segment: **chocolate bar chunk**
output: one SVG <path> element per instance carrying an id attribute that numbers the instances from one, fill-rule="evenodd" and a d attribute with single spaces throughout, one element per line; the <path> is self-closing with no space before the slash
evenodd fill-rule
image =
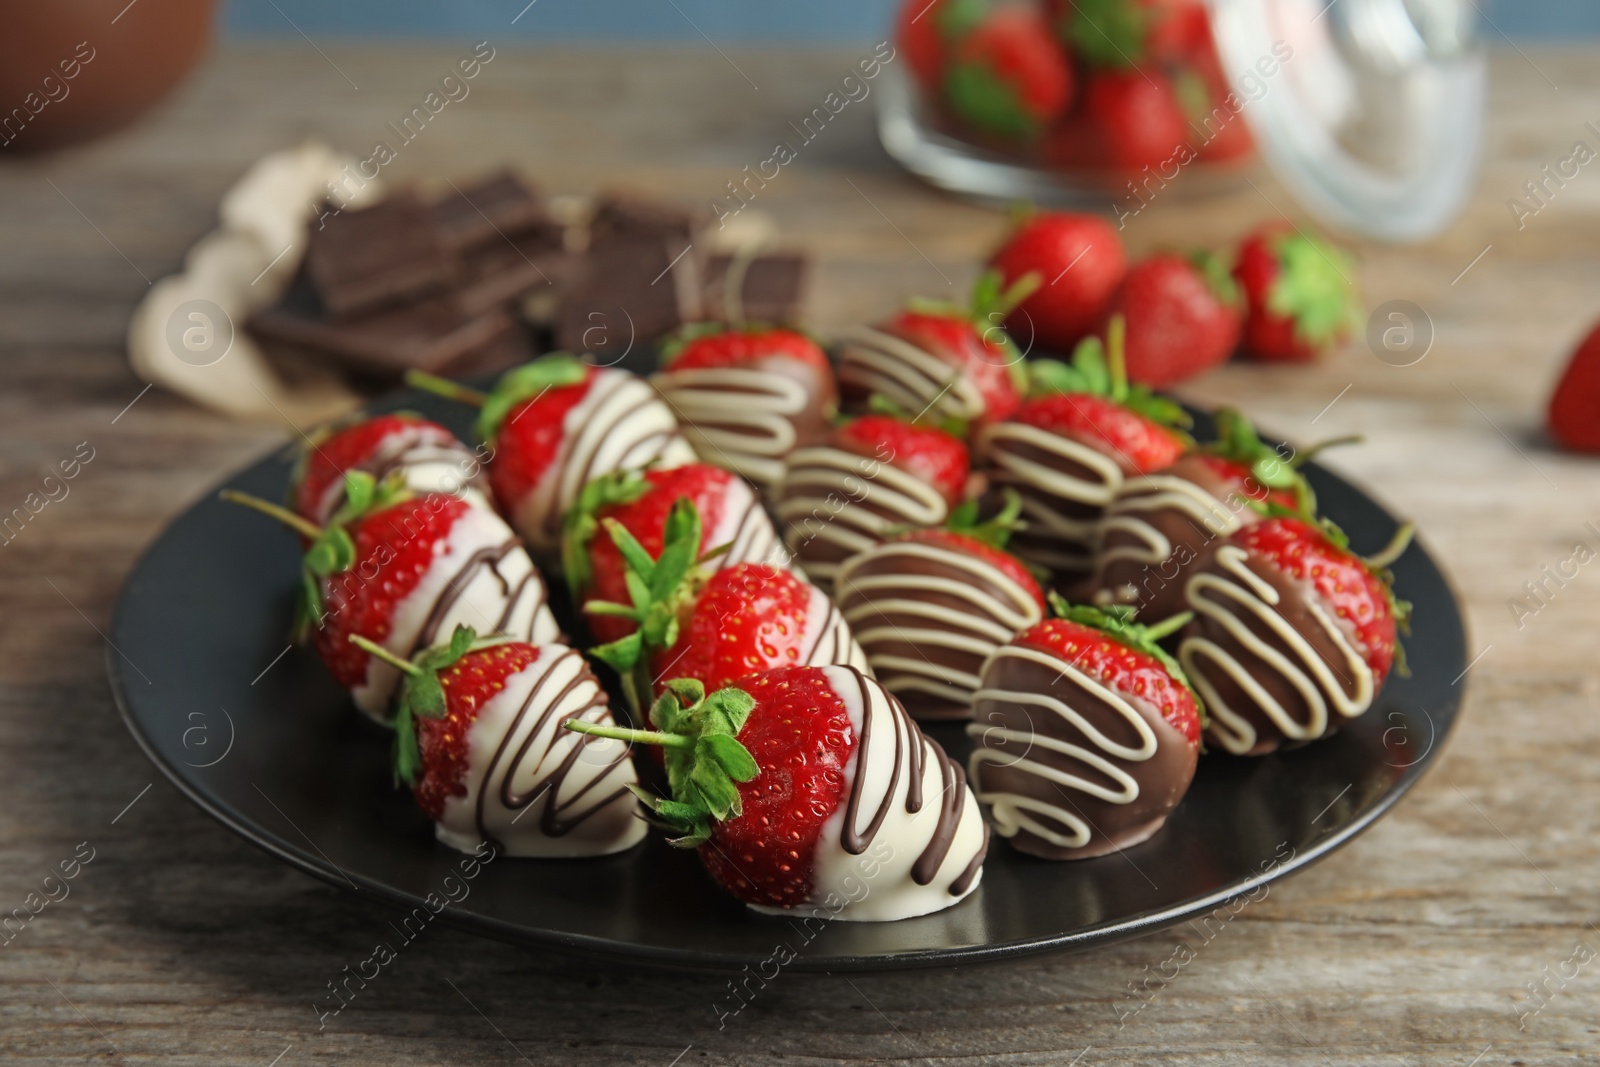
<path id="1" fill-rule="evenodd" d="M 591 251 L 561 297 L 555 324 L 556 346 L 571 352 L 592 352 L 599 356 L 619 355 L 633 345 L 653 341 L 683 324 L 703 318 L 702 265 L 691 247 L 657 243 L 626 243 Z"/>
<path id="2" fill-rule="evenodd" d="M 320 228 L 311 231 L 306 260 L 307 270 L 328 313 L 335 318 L 350 317 L 441 290 L 454 280 L 458 265 L 434 226 L 432 212 L 414 193 L 399 191 L 367 209 L 347 209 L 329 216 Z"/>
<path id="3" fill-rule="evenodd" d="M 432 206 L 433 219 L 446 245 L 458 252 L 498 242 L 539 227 L 553 227 L 536 192 L 511 171 L 505 171 L 480 181 L 460 186 L 442 195 Z"/>
<path id="4" fill-rule="evenodd" d="M 589 247 L 597 250 L 616 245 L 645 242 L 672 245 L 672 254 L 693 243 L 709 222 L 707 214 L 700 210 L 629 195 L 613 193 L 601 198 L 589 224 Z"/>
<path id="5" fill-rule="evenodd" d="M 793 323 L 801 318 L 801 309 L 809 267 L 809 259 L 800 253 L 750 257 L 726 255 L 713 255 L 706 265 L 704 313 L 708 319 L 737 322 Z"/>
<path id="6" fill-rule="evenodd" d="M 255 315 L 248 326 L 257 337 L 308 349 L 349 370 L 392 382 L 402 376 L 407 369 L 415 368 L 434 373 L 447 373 L 521 333 L 511 316 L 500 307 L 478 315 L 466 315 L 447 299 L 432 298 L 350 319 L 331 320 L 305 274 L 300 276 L 280 303 Z"/>
<path id="7" fill-rule="evenodd" d="M 492 240 L 464 254 L 462 283 L 451 296 L 457 307 L 467 314 L 475 314 L 517 300 L 537 288 L 554 288 L 569 278 L 577 266 L 577 258 L 564 249 L 559 230 L 544 223 L 516 237 L 497 236 Z"/>

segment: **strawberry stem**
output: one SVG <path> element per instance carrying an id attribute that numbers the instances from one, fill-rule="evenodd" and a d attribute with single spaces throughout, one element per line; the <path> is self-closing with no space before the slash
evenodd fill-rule
<path id="1" fill-rule="evenodd" d="M 400 658 L 388 650 L 364 637 L 357 634 L 349 634 L 348 640 L 371 655 L 413 677 L 420 677 L 424 672 L 422 668 L 415 664 Z"/>
<path id="2" fill-rule="evenodd" d="M 1112 316 L 1107 325 L 1106 353 L 1111 381 L 1111 399 L 1121 402 L 1126 398 L 1128 391 L 1128 383 L 1125 359 L 1126 320 L 1121 314 Z"/>
<path id="3" fill-rule="evenodd" d="M 1194 618 L 1194 612 L 1182 612 L 1145 628 L 1145 636 L 1152 641 L 1158 641 L 1177 631 Z"/>
<path id="4" fill-rule="evenodd" d="M 563 724 L 567 729 L 584 734 L 630 742 L 657 745 L 664 747 L 688 749 L 694 746 L 697 737 L 690 735 L 651 731 L 612 726 L 573 719 Z"/>
<path id="5" fill-rule="evenodd" d="M 1308 446 L 1289 463 L 1291 467 L 1298 468 L 1311 460 L 1317 455 L 1328 449 L 1347 445 L 1364 443 L 1364 435 L 1355 434 L 1332 438 Z"/>
<path id="6" fill-rule="evenodd" d="M 301 516 L 281 506 L 252 495 L 225 488 L 218 496 L 225 501 L 242 505 L 267 515 L 275 519 L 311 540 L 315 540 L 323 534 L 324 530 Z"/>
<path id="7" fill-rule="evenodd" d="M 418 370 L 413 369 L 406 372 L 404 380 L 407 385 L 420 390 L 481 409 L 488 401 L 488 394 L 447 379 Z"/>
<path id="8" fill-rule="evenodd" d="M 1374 555 L 1365 558 L 1364 562 L 1373 570 L 1383 570 L 1392 565 L 1405 551 L 1412 541 L 1415 531 L 1414 523 L 1407 521 L 1401 525 L 1387 546 Z"/>

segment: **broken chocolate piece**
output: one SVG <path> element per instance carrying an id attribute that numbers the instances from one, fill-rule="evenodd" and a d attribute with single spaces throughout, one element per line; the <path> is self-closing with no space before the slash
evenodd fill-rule
<path id="1" fill-rule="evenodd" d="M 693 243 L 710 220 L 704 211 L 626 194 L 610 194 L 600 199 L 589 225 L 589 245 L 592 250 L 619 244 L 645 242 L 670 244 L 672 256 Z"/>
<path id="2" fill-rule="evenodd" d="M 701 265 L 692 250 L 659 243 L 629 243 L 591 252 L 561 299 L 555 327 L 557 347 L 568 351 L 595 353 L 597 365 L 608 366 L 610 355 L 619 358 L 636 344 L 652 342 L 685 323 L 703 319 Z"/>
<path id="3" fill-rule="evenodd" d="M 459 252 L 514 238 L 532 229 L 554 227 L 537 193 L 514 173 L 508 170 L 476 182 L 454 188 L 440 197 L 432 206 L 433 219 L 446 245 Z M 561 230 L 556 226 L 555 233 L 558 244 Z"/>
<path id="4" fill-rule="evenodd" d="M 348 209 L 329 215 L 320 227 L 312 230 L 307 251 L 307 271 L 329 315 L 335 318 L 353 317 L 406 300 L 438 292 L 455 279 L 458 265 L 434 226 L 430 209 L 411 192 L 396 192 L 374 206 L 360 210 Z"/>
<path id="5" fill-rule="evenodd" d="M 714 255 L 708 261 L 705 272 L 705 316 L 713 320 L 731 322 L 789 323 L 799 320 L 809 264 L 808 258 L 800 254 L 781 254 L 765 256 Z"/>
<path id="6" fill-rule="evenodd" d="M 559 232 L 545 224 L 515 237 L 499 237 L 468 252 L 463 257 L 462 283 L 452 295 L 453 302 L 466 314 L 476 314 L 517 300 L 537 288 L 554 288 L 569 278 L 577 267 L 577 258 L 563 248 Z"/>

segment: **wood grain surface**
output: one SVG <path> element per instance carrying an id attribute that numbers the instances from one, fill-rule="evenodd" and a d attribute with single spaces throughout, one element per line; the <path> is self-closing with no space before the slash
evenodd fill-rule
<path id="1" fill-rule="evenodd" d="M 69 889 L 0 946 L 0 1060 L 7 1064 L 709 1064 L 916 1062 L 994 1064 L 1571 1064 L 1595 1062 L 1600 1014 L 1600 912 L 1600 563 L 1582 568 L 1518 620 L 1511 603 L 1585 541 L 1600 549 L 1600 462 L 1553 453 L 1541 439 L 1542 402 L 1565 353 L 1600 309 L 1600 173 L 1585 168 L 1519 229 L 1505 201 L 1571 149 L 1600 114 L 1600 70 L 1591 51 L 1504 51 L 1495 57 L 1486 173 L 1467 216 L 1446 235 L 1419 248 L 1358 247 L 1368 303 L 1411 300 L 1432 320 L 1433 346 L 1418 364 L 1393 367 L 1360 342 L 1311 369 L 1226 367 L 1183 390 L 1199 403 L 1235 402 L 1294 441 L 1361 432 L 1368 442 L 1327 459 L 1408 515 L 1453 572 L 1474 630 L 1466 718 L 1444 758 L 1394 814 L 1337 856 L 1274 889 L 1208 942 L 1188 928 L 1085 954 L 958 970 L 854 978 L 783 975 L 720 1030 L 713 1007 L 723 980 L 604 969 L 433 928 L 324 1029 L 310 1004 L 382 934 L 387 915 L 278 863 L 209 821 L 158 776 L 120 725 L 104 680 L 104 630 L 125 572 L 162 525 L 225 473 L 289 439 L 288 429 L 234 424 L 141 384 L 127 370 L 121 338 L 133 305 L 213 223 L 217 197 L 258 154 L 310 135 L 363 151 L 473 43 L 358 47 L 290 38 L 282 45 L 222 48 L 178 98 L 141 126 L 85 150 L 0 165 L 0 512 L 10 511 L 86 441 L 94 457 L 0 554 L 0 914 L 22 905 L 63 862 L 87 855 Z M 622 185 L 703 202 L 770 149 L 872 45 L 826 53 L 500 50 L 494 63 L 385 170 L 401 177 L 468 176 L 508 160 L 559 192 Z M 753 203 L 820 258 L 812 321 L 824 332 L 882 314 L 913 293 L 959 295 L 1005 225 L 998 214 L 937 195 L 902 176 L 875 145 L 868 105 L 850 105 Z M 1165 195 L 1127 224 L 1131 249 L 1225 241 L 1292 206 L 1288 193 L 1263 177 L 1203 203 Z M 1183 947 L 1194 956 L 1133 1015 L 1129 994 Z"/>

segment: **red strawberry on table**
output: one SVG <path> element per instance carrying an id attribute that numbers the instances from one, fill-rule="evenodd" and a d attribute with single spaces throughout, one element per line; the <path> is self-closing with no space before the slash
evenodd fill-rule
<path id="1" fill-rule="evenodd" d="M 608 738 L 585 736 L 563 729 L 571 721 L 608 725 L 614 722 L 603 691 L 580 654 L 560 644 L 536 645 L 502 639 L 479 641 L 471 627 L 458 626 L 447 643 L 423 650 L 409 661 L 353 633 L 349 640 L 360 649 L 402 673 L 394 723 L 396 779 L 410 786 L 421 808 L 435 821 L 438 840 L 467 853 L 491 844 L 497 853 L 513 856 L 564 857 L 605 855 L 634 847 L 646 834 L 631 791 L 638 783 L 626 746 Z"/>
<path id="2" fill-rule="evenodd" d="M 1162 178 L 1169 181 L 1194 154 L 1189 145 L 1190 133 L 1187 120 L 1171 82 L 1158 71 L 1108 71 L 1091 74 L 1084 93 L 1083 114 L 1093 124 L 1099 146 L 1104 150 L 1104 165 L 1118 171 L 1131 173 L 1151 168 Z"/>
<path id="3" fill-rule="evenodd" d="M 1196 769 L 1202 725 L 1202 706 L 1178 664 L 1156 642 L 1188 620 L 1183 615 L 1158 628 L 1134 625 L 1129 609 L 1102 610 L 1069 606 L 1056 598 L 1058 617 L 1038 623 L 998 650 L 986 663 L 968 731 L 977 743 L 970 761 L 971 781 L 981 803 L 990 804 L 994 829 L 1020 851 L 1050 859 L 1085 859 L 1136 845 L 1156 832 L 1187 791 Z"/>
<path id="4" fill-rule="evenodd" d="M 932 527 L 942 525 L 963 496 L 969 472 L 968 449 L 959 439 L 941 430 L 909 423 L 888 415 L 868 415 L 834 431 L 828 443 L 792 453 L 777 496 L 776 514 L 786 543 L 813 582 L 830 589 L 835 572 L 846 558 L 885 539 L 899 527 Z"/>
<path id="5" fill-rule="evenodd" d="M 1273 517 L 1235 531 L 1188 580 L 1185 594 L 1196 619 L 1183 632 L 1178 657 L 1210 711 L 1206 739 L 1223 751 L 1244 755 L 1266 754 L 1285 744 L 1317 740 L 1369 709 L 1392 667 L 1404 667 L 1396 631 L 1406 623 L 1410 606 L 1394 598 L 1387 569 L 1409 544 L 1411 529 L 1407 523 L 1379 556 L 1363 560 L 1350 551 L 1344 535 L 1328 521 L 1317 524 L 1295 517 Z"/>
<path id="6" fill-rule="evenodd" d="M 403 659 L 438 642 L 460 624 L 540 644 L 557 639 L 561 632 L 548 606 L 545 583 L 515 535 L 496 514 L 440 493 L 413 495 L 395 477 L 381 484 L 361 470 L 346 474 L 345 502 L 324 528 L 274 504 L 226 489 L 222 498 L 267 513 L 297 531 L 307 541 L 295 627 L 303 635 L 315 627 L 314 643 L 336 681 L 352 691 L 357 707 L 378 721 L 387 721 L 398 676 L 394 668 L 348 642 L 352 634 L 373 641 Z"/>
<path id="7" fill-rule="evenodd" d="M 1158 388 L 1189 378 L 1227 360 L 1238 344 L 1243 307 L 1238 287 L 1221 261 L 1209 253 L 1200 252 L 1188 257 L 1167 253 L 1154 255 L 1132 266 L 1108 308 L 1107 318 L 1120 315 L 1126 320 L 1126 365 L 1129 378 Z"/>
<path id="8" fill-rule="evenodd" d="M 936 912 L 959 902 L 978 885 L 989 835 L 961 768 L 919 730 L 900 704 L 876 682 L 849 667 L 794 666 L 758 673 L 707 696 L 699 682 L 676 680 L 651 710 L 651 730 L 625 730 L 574 722 L 569 730 L 663 747 L 671 796 L 647 801 L 681 847 L 695 847 L 712 878 L 745 904 L 766 913 L 813 912 L 844 920 L 887 921 Z"/>
<path id="9" fill-rule="evenodd" d="M 1053 37 L 1043 14 L 1031 8 L 1015 5 L 996 8 L 954 44 L 944 75 L 944 98 L 954 114 L 982 134 L 1005 140 L 1028 140 L 1036 137 L 1068 108 L 1073 89 L 1073 73 L 1068 57 Z"/>
<path id="10" fill-rule="evenodd" d="M 836 577 L 839 609 L 855 634 L 877 678 L 919 720 L 969 718 L 982 664 L 995 649 L 1044 616 L 1045 598 L 1036 580 L 1018 559 L 1004 551 L 1009 525 L 1020 511 L 1020 499 L 1013 492 L 1005 512 L 989 523 L 976 523 L 977 502 L 965 503 L 947 528 L 906 533 L 849 558 Z"/>
<path id="11" fill-rule="evenodd" d="M 1102 513 L 1126 477 L 1168 467 L 1189 449 L 1190 441 L 1177 427 L 1187 425 L 1188 417 L 1178 405 L 1128 381 L 1123 369 L 1121 319 L 1111 320 L 1109 358 L 1098 338 L 1087 338 L 1078 346 L 1071 364 L 1039 359 L 1030 363 L 1034 392 L 1012 419 L 982 429 L 976 443 L 978 465 L 995 489 L 1013 489 L 1021 496 L 1024 527 L 1011 540 L 1010 549 L 1027 563 L 1067 577 L 1089 571 L 1096 529 Z"/>
<path id="12" fill-rule="evenodd" d="M 1563 448 L 1583 452 L 1600 452 L 1600 324 L 1597 324 L 1574 351 L 1550 399 L 1548 407 L 1548 427 L 1551 435 Z"/>
<path id="13" fill-rule="evenodd" d="M 662 550 L 651 554 L 615 520 L 604 525 L 625 565 L 623 602 L 588 601 L 583 607 L 591 619 L 609 616 L 622 625 L 625 635 L 591 652 L 618 671 L 636 709 L 646 708 L 666 679 L 688 677 L 714 689 L 753 672 L 778 666 L 846 664 L 867 669 L 866 658 L 827 595 L 787 570 L 768 564 L 744 562 L 712 572 L 702 561 L 701 518 L 689 499 L 678 498 L 665 521 Z"/>
<path id="14" fill-rule="evenodd" d="M 686 438 L 703 460 L 747 477 L 766 492 L 781 478 L 784 458 L 793 450 L 816 442 L 826 436 L 838 406 L 838 391 L 831 363 L 818 343 L 800 331 L 768 326 L 699 324 L 684 328 L 662 347 L 662 368 L 650 379 L 679 420 Z"/>
<path id="15" fill-rule="evenodd" d="M 1263 443 L 1247 419 L 1230 408 L 1216 412 L 1217 440 L 1157 471 L 1130 477 L 1121 484 L 1098 527 L 1094 601 L 1135 606 L 1140 620 L 1151 624 L 1186 610 L 1185 583 L 1225 537 L 1273 512 L 1315 513 L 1314 497 L 1299 468 L 1319 450 L 1351 439 L 1328 441 L 1299 452 Z"/>
<path id="16" fill-rule="evenodd" d="M 1335 247 L 1286 223 L 1275 223 L 1255 231 L 1241 243 L 1232 273 L 1244 293 L 1247 306 L 1241 349 L 1252 358 L 1265 361 L 1309 361 L 1342 342 L 1359 323 L 1360 303 L 1351 278 L 1354 272 L 1350 259 Z"/>
<path id="17" fill-rule="evenodd" d="M 487 395 L 430 375 L 411 371 L 406 381 L 413 386 L 479 406 L 478 435 L 494 449 L 488 475 L 499 507 L 533 552 L 544 556 L 558 551 L 562 518 L 587 482 L 613 471 L 655 465 L 669 467 L 696 461 L 670 409 L 644 380 L 626 371 L 596 367 L 566 353 L 556 353 L 508 371 Z"/>
<path id="18" fill-rule="evenodd" d="M 488 488 L 481 457 L 465 447 L 447 428 L 410 413 L 404 412 L 374 416 L 312 434 L 293 477 L 292 492 L 295 511 L 315 524 L 325 524 L 344 502 L 344 475 L 351 470 L 365 471 L 380 481 L 398 470 L 406 486 L 419 493 L 436 492 L 462 496 L 476 505 L 488 507 Z"/>
<path id="19" fill-rule="evenodd" d="M 687 500 L 699 517 L 703 536 L 695 555 L 703 557 L 718 547 L 724 550 L 707 562 L 718 569 L 748 562 L 769 563 L 786 569 L 789 555 L 780 542 L 771 521 L 748 482 L 725 470 L 703 464 L 689 464 L 671 469 L 617 472 L 589 483 L 567 515 L 563 549 L 564 571 L 576 605 L 591 600 L 625 602 L 630 598 L 626 583 L 627 563 L 613 537 L 601 533 L 604 524 L 617 523 L 653 558 L 661 556 L 673 507 L 681 500 Z M 615 616 L 593 615 L 587 617 L 592 635 L 600 642 L 614 641 L 631 630 L 631 622 Z"/>
<path id="20" fill-rule="evenodd" d="M 1067 352 L 1100 323 L 1106 308 L 1127 270 L 1127 257 L 1118 231 L 1098 214 L 1064 213 L 1037 213 L 1020 224 L 993 257 L 990 265 L 1000 272 L 1003 283 L 1010 285 L 1032 273 L 1040 279 L 1039 287 L 1011 312 L 1006 321 L 1007 332 L 1045 349 Z"/>
<path id="21" fill-rule="evenodd" d="M 1002 328 L 1007 315 L 1041 283 L 1037 276 L 1023 276 L 1003 288 L 999 272 L 989 271 L 976 284 L 971 308 L 920 300 L 881 325 L 850 330 L 840 338 L 838 377 L 845 412 L 862 415 L 873 411 L 874 397 L 888 401 L 893 407 L 932 425 L 964 424 L 1005 419 L 1016 407 L 1024 383 L 1021 365 L 1024 356 Z"/>

